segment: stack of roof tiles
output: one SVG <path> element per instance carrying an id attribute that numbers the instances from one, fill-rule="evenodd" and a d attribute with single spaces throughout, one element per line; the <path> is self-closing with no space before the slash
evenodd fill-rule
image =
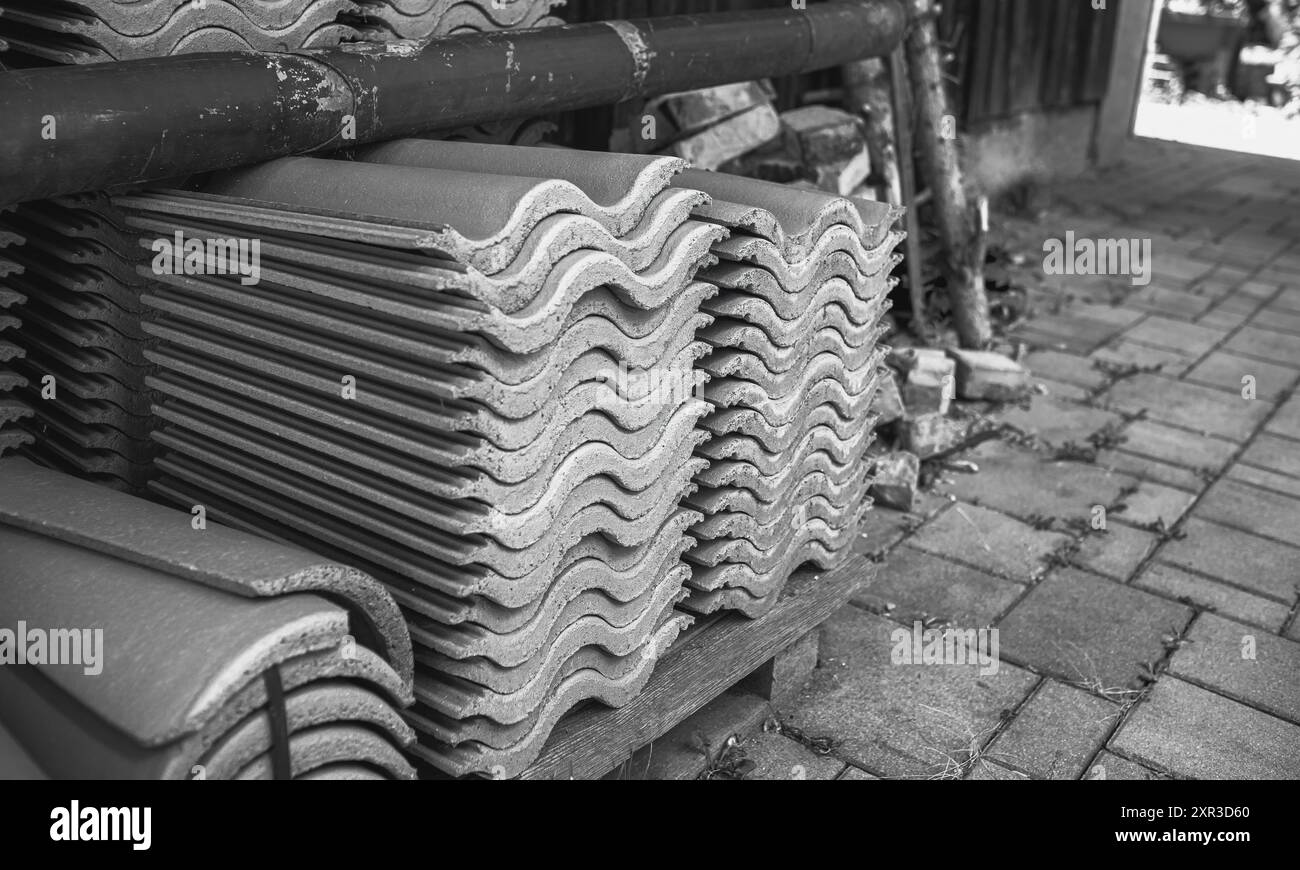
<path id="1" fill-rule="evenodd" d="M 328 562 L 305 551 L 244 534 L 11 457 L 0 461 L 0 609 L 11 637 L 0 672 L 0 741 L 10 769 L 27 761 L 25 776 L 88 779 L 414 778 L 414 770 L 402 753 L 415 737 L 399 711 L 413 700 L 411 645 L 396 604 L 380 584 L 355 569 Z"/>
<path id="2" fill-rule="evenodd" d="M 687 529 L 703 517 L 678 505 L 706 463 L 693 452 L 707 435 L 696 426 L 709 407 L 691 392 L 654 383 L 664 372 L 693 383 L 694 363 L 708 348 L 695 334 L 713 320 L 699 308 L 717 289 L 693 278 L 727 230 L 690 217 L 709 197 L 668 186 L 685 165 L 676 159 L 408 140 L 363 151 L 364 163 L 291 158 L 214 178 L 201 193 L 159 192 L 118 199 L 145 233 L 199 238 L 256 235 L 261 241 L 261 284 L 251 288 L 219 277 L 169 276 L 144 300 L 159 313 L 145 328 L 161 342 L 146 355 L 161 368 L 149 384 L 166 397 L 156 411 L 166 424 L 154 437 L 167 448 L 156 492 L 244 526 L 303 542 L 388 581 L 407 615 L 419 662 L 414 713 L 421 758 L 445 773 L 514 776 L 532 762 L 559 716 L 585 699 L 621 706 L 643 687 L 656 660 L 690 619 L 673 608 L 685 594 Z"/>
<path id="3" fill-rule="evenodd" d="M 0 341 L 0 453 L 28 443 L 25 451 L 33 460 L 128 491 L 142 492 L 157 448 L 148 439 L 150 394 L 145 390 L 140 291 L 145 282 L 135 271 L 142 252 L 121 230 L 121 218 L 102 195 L 84 195 L 28 204 L 0 217 L 0 248 L 28 241 L 22 253 L 0 264 L 0 331 L 17 329 L 14 306 L 25 298 L 33 299 L 21 336 Z M 0 0 L 0 52 L 5 61 L 76 64 L 136 59 L 191 52 L 248 49 L 283 51 L 334 45 L 349 40 L 381 41 L 563 23 L 548 14 L 563 0 L 210 0 L 203 4 L 179 0 Z M 536 144 L 553 126 L 537 119 L 499 122 L 444 133 L 457 140 Z M 40 397 L 46 377 L 54 378 L 54 396 Z"/>
<path id="4" fill-rule="evenodd" d="M 155 449 L 148 438 L 152 423 L 143 379 L 148 367 L 144 357 L 139 292 L 145 281 L 133 268 L 142 255 L 135 236 L 124 231 L 121 217 L 102 195 L 85 195 L 24 204 L 0 216 L 0 235 L 24 240 L 7 255 L 21 270 L 0 280 L 13 299 L 22 299 L 22 328 L 13 332 L 10 340 L 20 353 L 9 364 L 25 382 L 18 393 L 35 413 L 22 424 L 31 442 L 23 452 L 41 463 L 108 484 L 118 489 L 140 491 L 148 479 Z"/>
<path id="5" fill-rule="evenodd" d="M 0 4 L 0 43 L 16 54 L 39 62 L 73 64 L 120 61 L 187 53 L 242 50 L 283 51 L 332 46 L 352 40 L 377 41 L 424 38 L 470 32 L 541 26 L 560 23 L 548 13 L 563 0 L 204 0 L 3 0 Z"/>
<path id="6" fill-rule="evenodd" d="M 172 0 L 138 0 L 132 3 L 115 0 L 4 0 L 0 5 L 0 37 L 9 44 L 10 51 L 48 62 L 78 64 L 131 60 L 185 53 L 242 50 L 284 51 L 333 45 L 360 36 L 356 28 L 341 21 L 343 14 L 360 12 L 362 7 L 352 0 L 211 0 L 201 3 Z"/>
<path id="7" fill-rule="evenodd" d="M 701 614 L 729 608 L 754 617 L 771 610 L 791 572 L 807 562 L 830 570 L 848 556 L 864 512 L 868 509 L 869 463 L 863 460 L 874 430 L 871 408 L 886 351 L 877 346 L 900 234 L 889 230 L 898 215 L 887 206 L 738 177 L 692 170 L 679 176 L 677 184 L 707 192 L 714 198 L 696 213 L 731 229 L 730 237 L 713 246 L 721 262 L 699 275 L 721 290 L 703 306 L 717 320 L 701 334 L 713 348 L 700 364 L 711 377 L 705 393 L 716 409 L 701 424 L 713 437 L 698 452 L 711 463 L 697 478 L 701 488 L 685 502 L 707 517 L 691 531 L 701 542 L 686 555 L 694 567 L 689 584 L 695 592 L 685 606 Z"/>
<path id="8" fill-rule="evenodd" d="M 409 39 L 477 32 L 517 29 L 555 25 L 564 23 L 549 13 L 555 8 L 564 4 L 564 0 L 359 0 L 362 6 L 361 16 L 371 30 L 368 34 L 373 39 L 375 29 L 388 39 Z"/>
<path id="9" fill-rule="evenodd" d="M 0 457 L 30 442 L 31 436 L 20 424 L 32 414 L 31 408 L 22 400 L 22 391 L 27 385 L 27 380 L 16 370 L 22 365 L 23 349 L 14 339 L 21 324 L 19 316 L 21 305 L 27 298 L 13 286 L 15 278 L 22 274 L 23 268 L 12 256 L 13 250 L 23 243 L 23 237 L 0 226 Z M 4 217 L 8 210 L 0 207 L 0 218 Z"/>

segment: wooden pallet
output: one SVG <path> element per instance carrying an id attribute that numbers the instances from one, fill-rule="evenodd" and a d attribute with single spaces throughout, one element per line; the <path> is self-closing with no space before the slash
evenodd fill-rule
<path id="1" fill-rule="evenodd" d="M 782 653 L 793 648 L 844 604 L 870 576 L 874 566 L 865 556 L 857 554 L 832 572 L 800 572 L 790 579 L 780 601 L 771 612 L 753 621 L 732 613 L 703 618 L 688 630 L 658 664 L 644 691 L 628 705 L 616 710 L 594 705 L 574 712 L 557 726 L 538 760 L 521 776 L 525 779 L 595 779 L 606 775 L 708 704 L 749 678 L 747 687 L 772 700 L 789 695 L 794 682 L 802 683 L 799 667 L 787 668 Z"/>

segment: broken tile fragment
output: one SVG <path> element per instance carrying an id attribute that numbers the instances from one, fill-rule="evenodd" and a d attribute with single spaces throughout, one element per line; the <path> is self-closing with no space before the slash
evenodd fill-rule
<path id="1" fill-rule="evenodd" d="M 900 438 L 900 446 L 922 460 L 927 459 L 957 446 L 966 438 L 969 426 L 968 422 L 947 417 L 940 413 L 925 413 L 906 420 L 901 429 Z"/>
<path id="2" fill-rule="evenodd" d="M 894 375 L 891 371 L 883 371 L 873 408 L 877 415 L 877 425 L 884 425 L 903 418 L 906 414 L 906 409 Z"/>
<path id="3" fill-rule="evenodd" d="M 875 481 L 870 491 L 877 504 L 904 511 L 912 511 L 917 495 L 919 468 L 919 461 L 916 455 L 905 451 L 899 451 L 886 454 L 877 459 L 875 467 Z"/>
<path id="4" fill-rule="evenodd" d="M 810 166 L 834 164 L 853 160 L 863 151 L 865 143 L 861 120 L 846 111 L 821 105 L 811 105 L 783 112 L 781 118 L 787 150 Z"/>
<path id="5" fill-rule="evenodd" d="M 926 348 L 906 348 L 892 352 L 889 361 L 901 373 L 901 391 L 903 401 L 910 413 L 919 415 L 933 412 L 947 414 L 955 388 L 955 377 L 956 365 L 942 350 Z"/>
<path id="6" fill-rule="evenodd" d="M 985 351 L 950 349 L 947 354 L 955 362 L 956 391 L 959 398 L 971 400 L 1007 401 L 1022 395 L 1029 385 L 1030 373 L 1025 367 L 1001 354 Z"/>
<path id="7" fill-rule="evenodd" d="M 776 137 L 780 132 L 780 123 L 775 111 L 770 105 L 763 104 L 754 107 L 685 138 L 673 145 L 671 150 L 676 155 L 690 161 L 697 169 L 715 169 L 727 161 L 743 155 Z"/>

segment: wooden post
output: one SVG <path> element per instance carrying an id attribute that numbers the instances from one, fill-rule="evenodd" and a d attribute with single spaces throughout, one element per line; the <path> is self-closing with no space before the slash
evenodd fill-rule
<path id="1" fill-rule="evenodd" d="M 817 666 L 820 641 L 820 629 L 813 629 L 793 644 L 766 662 L 739 684 L 740 689 L 752 692 L 767 701 L 778 710 L 786 708 L 796 700 Z"/>
<path id="2" fill-rule="evenodd" d="M 962 347 L 980 349 L 993 340 L 984 285 L 983 267 L 986 248 L 987 204 L 981 196 L 972 207 L 963 184 L 956 145 L 954 114 L 950 112 L 944 82 L 935 22 L 936 13 L 933 0 L 909 0 L 912 17 L 906 43 L 913 98 L 916 104 L 916 139 L 935 210 L 939 232 L 946 256 L 948 290 L 954 323 Z"/>
<path id="3" fill-rule="evenodd" d="M 926 319 L 926 303 L 922 264 L 923 255 L 919 211 L 918 193 L 915 175 L 912 121 L 913 113 L 906 59 L 903 49 L 899 47 L 890 56 L 890 78 L 900 158 L 901 203 L 906 207 L 904 222 L 907 237 L 904 243 L 905 265 L 907 270 L 911 311 L 911 331 L 921 341 L 928 342 L 930 337 Z"/>
<path id="4" fill-rule="evenodd" d="M 1125 0 L 1116 11 L 1096 12 L 1092 14 L 1115 14 L 1119 16 L 1112 37 L 1114 41 L 1105 95 L 1099 109 L 1093 146 L 1095 162 L 1099 165 L 1112 164 L 1118 160 L 1131 137 L 1136 109 L 1142 86 L 1147 54 L 1154 45 L 1155 27 L 1159 22 L 1158 4 L 1150 0 Z"/>
<path id="5" fill-rule="evenodd" d="M 902 50 L 897 48 L 887 59 L 871 58 L 842 66 L 845 108 L 862 116 L 865 121 L 866 135 L 872 166 L 877 167 L 884 182 L 886 198 L 890 204 L 907 207 L 903 220 L 907 235 L 904 247 L 911 311 L 910 329 L 920 339 L 927 340 L 921 261 L 920 230 L 915 201 L 916 189 L 912 162 L 911 105 L 907 97 L 907 72 Z"/>
<path id="6" fill-rule="evenodd" d="M 885 184 L 886 195 L 890 204 L 903 205 L 898 153 L 895 148 L 895 119 L 891 102 L 890 77 L 884 61 L 878 57 L 846 64 L 842 69 L 845 109 L 863 116 L 870 159 L 873 167 L 878 167 Z"/>

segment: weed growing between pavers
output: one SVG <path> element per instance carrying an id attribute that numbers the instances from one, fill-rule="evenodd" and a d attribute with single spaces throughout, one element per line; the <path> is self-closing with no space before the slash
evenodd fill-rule
<path id="1" fill-rule="evenodd" d="M 1026 521 L 1030 526 L 1036 530 L 1043 531 L 1052 531 L 1057 521 L 1057 518 L 1042 514 L 1036 513 L 1029 516 Z"/>
<path id="2" fill-rule="evenodd" d="M 940 756 L 944 765 L 941 771 L 923 777 L 929 780 L 954 780 L 963 779 L 975 765 L 985 758 L 985 746 L 990 746 L 994 740 L 985 738 L 996 734 L 1015 716 L 1012 710 L 1003 710 L 997 723 L 982 731 L 976 733 L 969 723 L 961 723 L 961 731 L 941 724 L 940 728 L 963 738 L 966 743 L 966 749 L 957 755 L 940 748 L 929 746 L 923 748 Z M 956 720 L 956 716 L 943 710 L 922 704 L 923 709 Z"/>
<path id="3" fill-rule="evenodd" d="M 1124 419 L 1109 422 L 1088 436 L 1085 446 L 1069 440 L 1058 448 L 1053 455 L 1054 460 L 1080 462 L 1094 465 L 1102 451 L 1115 449 L 1127 441 L 1127 436 L 1123 430 L 1133 420 L 1125 415 Z"/>
<path id="4" fill-rule="evenodd" d="M 1104 530 L 1092 528 L 1090 518 L 1078 516 L 1063 518 L 1038 513 L 1026 517 L 1025 522 L 1036 530 L 1066 533 L 1081 537 L 1094 534 L 1102 534 Z"/>
<path id="5" fill-rule="evenodd" d="M 1077 644 L 1071 643 L 1067 645 L 1085 660 L 1086 670 L 1075 661 L 1073 656 L 1069 657 L 1071 669 L 1075 672 L 1077 679 L 1070 682 L 1070 684 L 1119 704 L 1125 709 L 1140 700 L 1147 692 L 1151 681 L 1146 680 L 1143 675 L 1138 678 L 1144 683 L 1140 689 L 1120 686 L 1106 686 L 1100 676 L 1100 672 L 1089 651 Z M 1056 643 L 1057 648 L 1065 654 L 1069 650 Z M 1144 663 L 1143 668 L 1149 667 Z"/>
<path id="6" fill-rule="evenodd" d="M 1113 513 L 1123 512 L 1125 500 L 1130 496 L 1135 494 L 1140 488 L 1140 481 L 1135 481 L 1122 487 L 1116 497 L 1115 501 L 1110 505 L 1106 506 L 1108 512 Z"/>
<path id="7" fill-rule="evenodd" d="M 733 734 L 727 738 L 717 750 L 713 750 L 710 741 L 702 735 L 696 735 L 707 763 L 705 769 L 698 775 L 697 780 L 737 780 L 742 779 L 757 768 L 757 763 L 748 757 L 738 734 Z"/>
<path id="8" fill-rule="evenodd" d="M 1088 518 L 1075 516 L 1068 518 L 1060 522 L 1061 527 L 1065 531 L 1073 533 L 1081 537 L 1105 533 L 1104 528 L 1093 528 L 1092 521 Z"/>
<path id="9" fill-rule="evenodd" d="M 1136 528 L 1155 534 L 1159 539 L 1159 543 L 1163 544 L 1170 540 L 1181 540 L 1187 537 L 1187 532 L 1182 528 L 1183 524 L 1180 520 L 1171 528 L 1167 528 L 1163 518 L 1159 517 L 1146 523 L 1134 524 Z"/>
<path id="10" fill-rule="evenodd" d="M 1131 420 L 1125 419 L 1108 423 L 1087 437 L 1089 444 L 1098 451 L 1116 449 L 1128 440 L 1123 430 Z"/>
<path id="11" fill-rule="evenodd" d="M 1056 461 L 1065 461 L 1078 462 L 1086 464 L 1094 464 L 1098 457 L 1098 451 L 1095 447 L 1079 445 L 1076 441 L 1067 441 L 1054 452 L 1052 458 Z"/>
<path id="12" fill-rule="evenodd" d="M 828 736 L 813 737 L 808 735 L 801 729 L 789 723 L 783 722 L 775 717 L 770 717 L 764 723 L 763 728 L 764 732 L 779 734 L 792 740 L 808 749 L 815 754 L 821 756 L 827 756 L 833 753 L 843 742 Z"/>
<path id="13" fill-rule="evenodd" d="M 705 768 L 696 778 L 702 780 L 743 780 L 757 769 L 758 763 L 749 757 L 742 738 L 739 734 L 732 734 L 715 750 L 708 739 L 703 734 L 697 734 L 698 748 L 705 757 Z M 812 737 L 797 727 L 771 716 L 762 724 L 763 733 L 773 733 L 799 744 L 818 756 L 830 756 L 842 742 L 828 736 Z"/>
<path id="14" fill-rule="evenodd" d="M 1097 407 L 1102 396 L 1123 381 L 1144 374 L 1155 374 L 1163 371 L 1164 363 L 1145 365 L 1134 363 L 1121 364 L 1101 359 L 1093 359 L 1093 368 L 1101 372 L 1105 377 L 1101 383 L 1089 390 L 1082 402 L 1091 407 Z M 1121 411 L 1121 415 L 1125 417 L 1125 422 L 1131 422 L 1136 419 L 1142 419 L 1146 414 L 1145 409 L 1136 413 L 1142 416 L 1134 416 Z"/>
<path id="15" fill-rule="evenodd" d="M 1124 714 L 1145 697 L 1157 680 L 1167 669 L 1172 655 L 1189 641 L 1187 635 L 1195 617 L 1180 629 L 1169 631 L 1161 637 L 1163 653 L 1159 659 L 1149 662 L 1140 662 L 1137 679 L 1141 684 L 1140 688 L 1122 687 L 1106 687 L 1098 675 L 1099 670 L 1088 651 L 1076 644 L 1069 645 L 1078 650 L 1088 667 L 1086 672 L 1082 670 L 1072 660 L 1071 667 L 1080 678 L 1072 684 L 1122 705 L 1120 713 Z"/>
<path id="16" fill-rule="evenodd" d="M 1119 363 L 1102 359 L 1094 359 L 1091 366 L 1100 372 L 1108 378 L 1108 387 L 1120 381 L 1144 373 L 1158 373 L 1163 369 L 1164 363 L 1145 365 L 1134 363 Z"/>
<path id="17" fill-rule="evenodd" d="M 1039 572 L 1039 576 L 1055 568 L 1070 566 L 1081 548 L 1081 542 L 1076 539 L 1070 539 L 1061 543 L 1043 558 L 1044 566 Z"/>

